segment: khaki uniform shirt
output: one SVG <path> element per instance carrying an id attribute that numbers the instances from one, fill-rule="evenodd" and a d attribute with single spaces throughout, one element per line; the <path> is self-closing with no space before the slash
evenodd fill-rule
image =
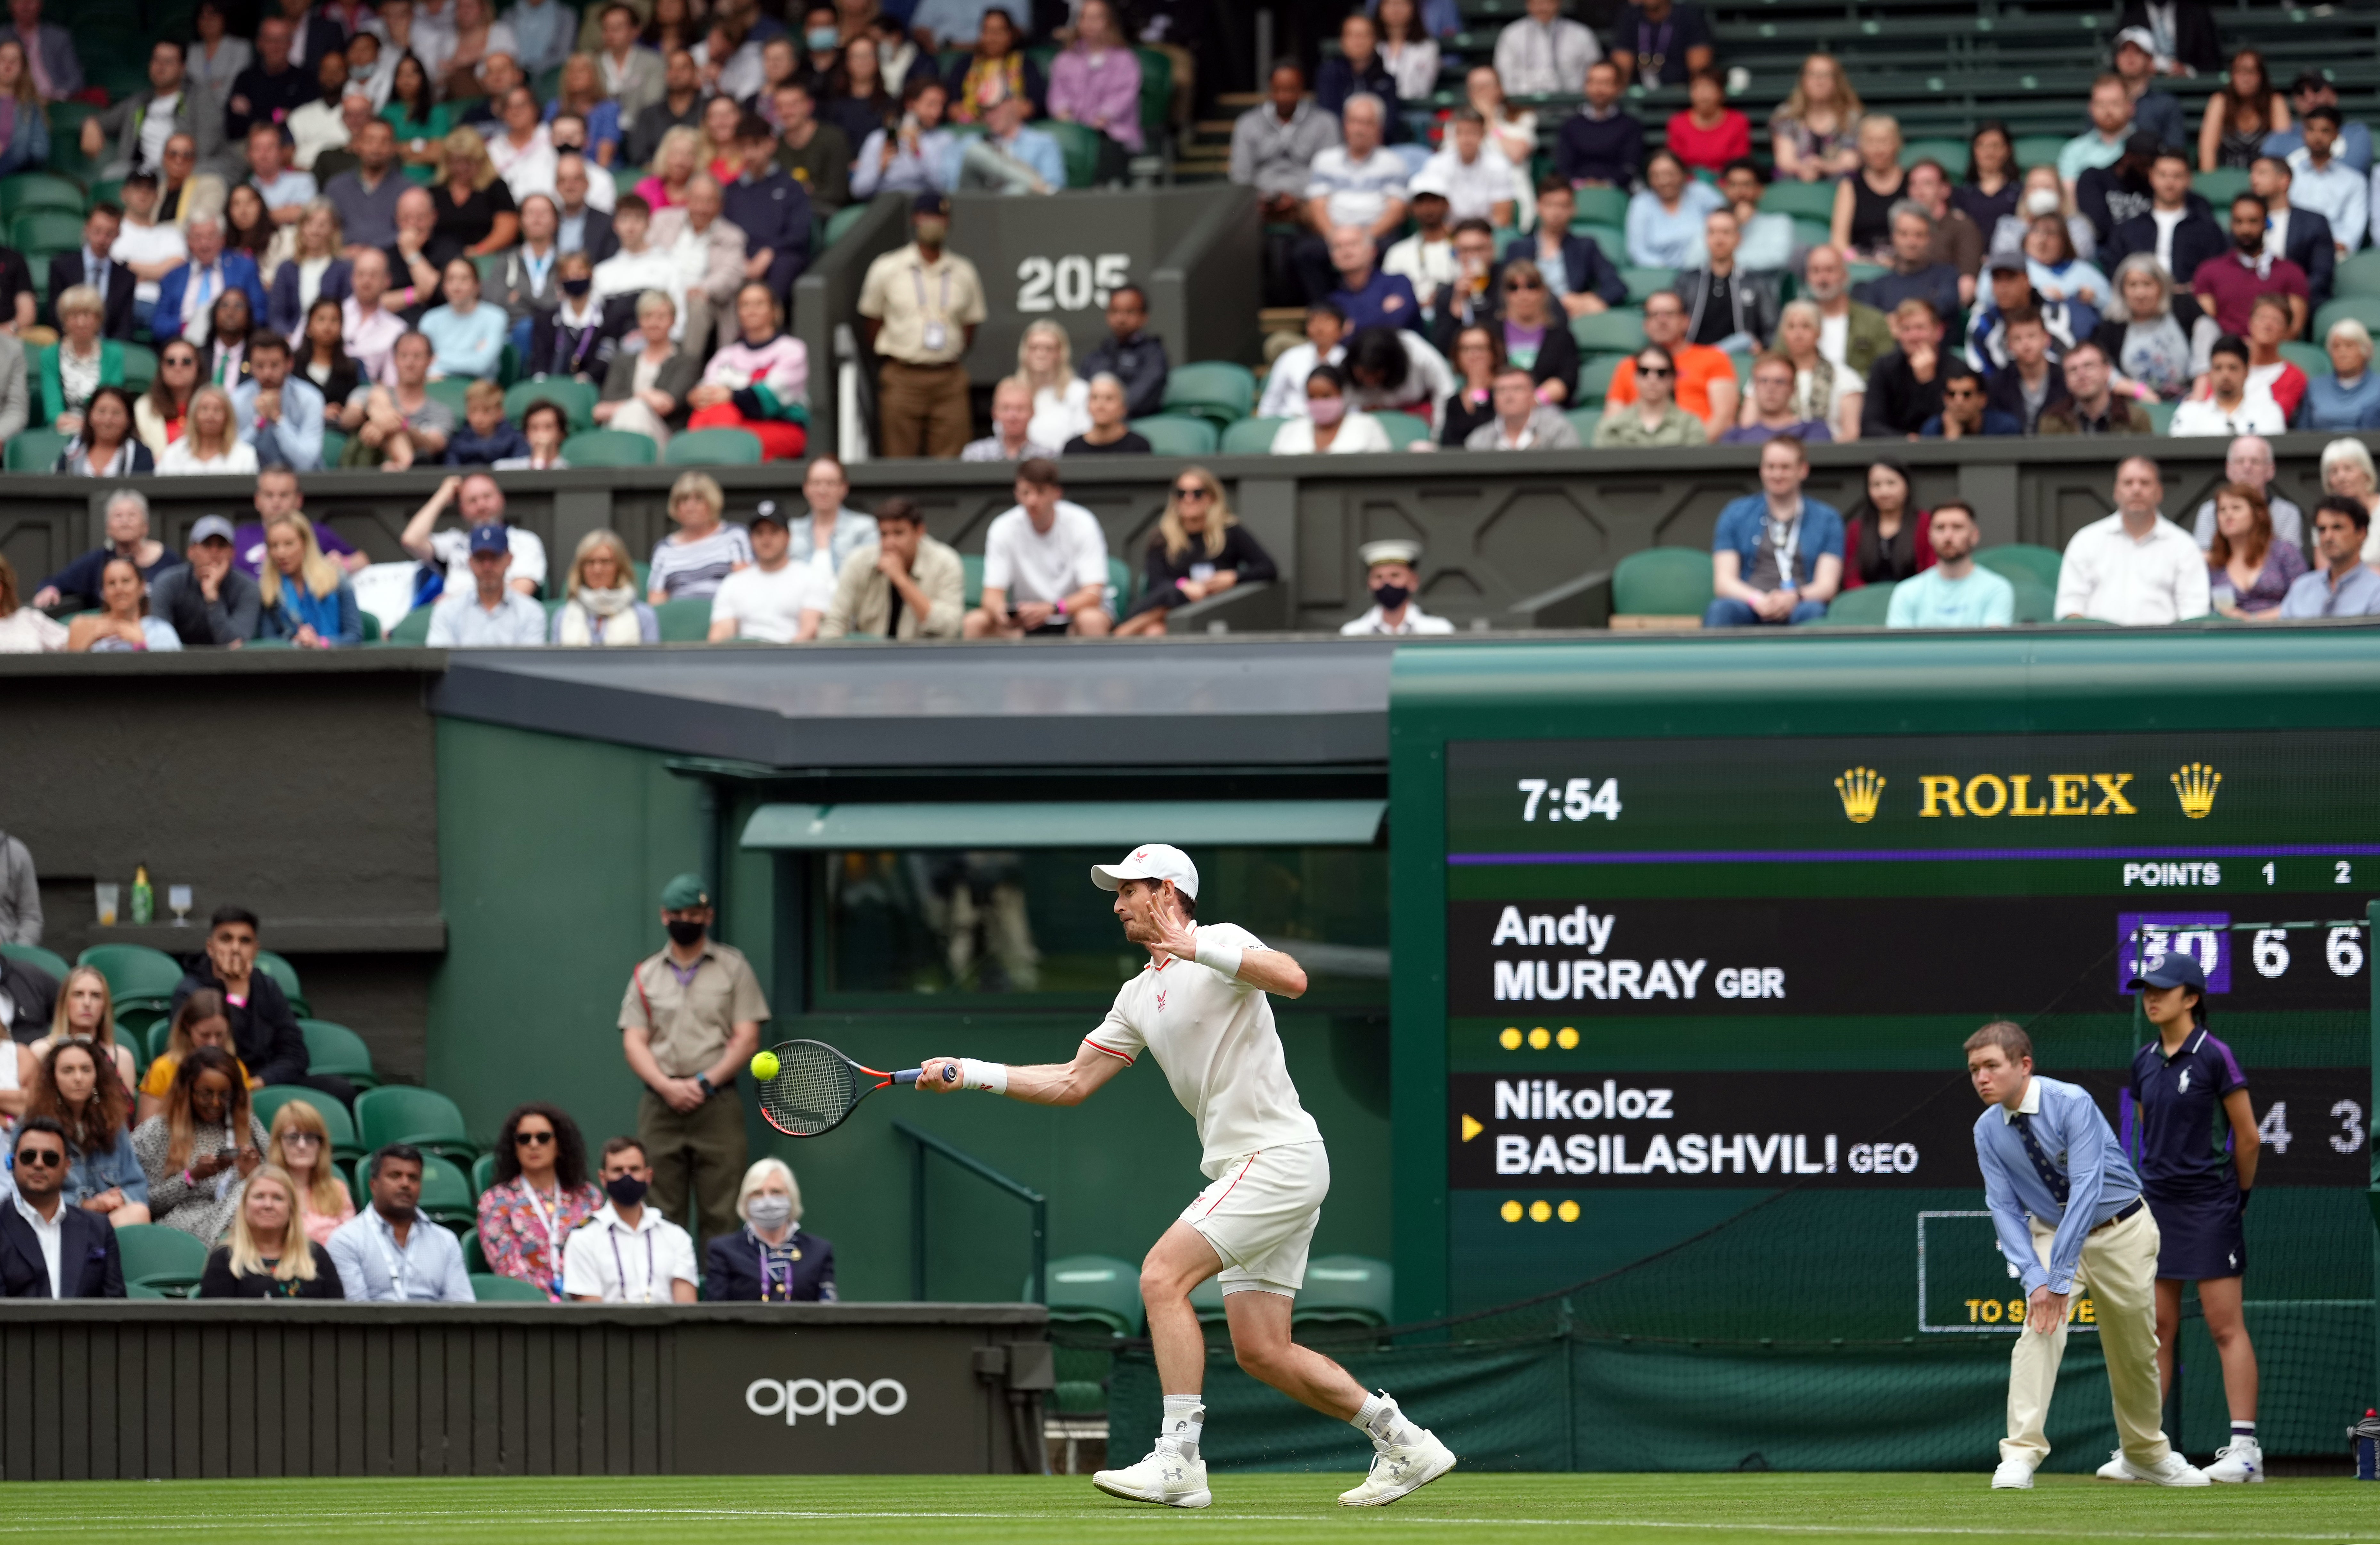
<path id="1" fill-rule="evenodd" d="M 691 980 L 681 986 L 665 949 L 639 962 L 625 992 L 619 1018 L 620 1028 L 648 1028 L 651 1050 L 662 1073 L 674 1077 L 692 1077 L 709 1070 L 722 1055 L 738 1021 L 766 1021 L 771 1015 L 749 965 L 742 952 L 715 941 L 708 941 Z"/>
<path id="2" fill-rule="evenodd" d="M 876 348 L 884 357 L 915 365 L 938 365 L 958 361 L 965 353 L 965 329 L 987 319 L 988 311 L 979 278 L 972 262 L 945 249 L 940 261 L 927 265 L 914 243 L 876 257 L 866 274 L 857 310 L 861 315 L 882 323 Z M 941 323 L 941 347 L 928 348 L 925 339 L 929 322 Z"/>

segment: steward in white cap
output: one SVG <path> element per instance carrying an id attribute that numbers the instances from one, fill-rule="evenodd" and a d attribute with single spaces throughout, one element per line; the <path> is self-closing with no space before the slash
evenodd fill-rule
<path id="1" fill-rule="evenodd" d="M 1362 615 L 1342 626 L 1342 636 L 1451 634 L 1455 629 L 1451 620 L 1427 614 L 1414 600 L 1420 587 L 1416 566 L 1422 551 L 1419 541 L 1393 538 L 1365 543 L 1358 552 L 1366 567 L 1366 585 L 1376 603 Z"/>
<path id="2" fill-rule="evenodd" d="M 1387 1394 L 1367 1393 L 1335 1361 L 1291 1340 L 1292 1310 L 1330 1176 L 1325 1143 L 1289 1077 L 1269 996 L 1301 997 L 1308 982 L 1299 963 L 1232 923 L 1196 921 L 1199 883 L 1196 865 L 1176 846 L 1148 843 L 1115 863 L 1092 866 L 1092 882 L 1111 893 L 1127 940 L 1148 950 L 1149 963 L 1121 989 L 1111 1010 L 1066 1064 L 1010 1066 L 947 1056 L 926 1061 L 916 1087 L 924 1092 L 980 1089 L 1039 1105 L 1075 1105 L 1148 1052 L 1199 1129 L 1206 1186 L 1146 1257 L 1141 1285 L 1165 1406 L 1155 1448 L 1138 1464 L 1096 1473 L 1093 1484 L 1114 1497 L 1198 1509 L 1212 1501 L 1200 1448 L 1205 1340 L 1188 1294 L 1204 1280 L 1218 1276 L 1239 1366 L 1303 1404 L 1359 1427 L 1373 1442 L 1377 1456 L 1366 1480 L 1340 1497 L 1346 1506 L 1377 1506 L 1394 1502 L 1452 1468 L 1456 1457 L 1430 1433 L 1408 1421 Z"/>

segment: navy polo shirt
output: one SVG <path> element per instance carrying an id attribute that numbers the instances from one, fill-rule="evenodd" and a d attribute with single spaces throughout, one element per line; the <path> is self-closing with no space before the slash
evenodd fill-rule
<path id="1" fill-rule="evenodd" d="M 2132 1157 L 2150 1201 L 2209 1199 L 2238 1186 L 2230 1148 L 2230 1124 L 2222 1101 L 2230 1093 L 2249 1084 L 2229 1047 L 2199 1027 L 2172 1056 L 2167 1057 L 2161 1040 L 2152 1040 L 2135 1055 L 2126 1101 L 2124 1146 Z"/>
<path id="2" fill-rule="evenodd" d="M 1349 291 L 1343 285 L 1328 298 L 1344 311 L 1351 331 L 1381 324 L 1417 331 L 1422 326 L 1419 306 L 1410 283 L 1402 274 L 1389 274 L 1375 269 L 1362 291 Z"/>

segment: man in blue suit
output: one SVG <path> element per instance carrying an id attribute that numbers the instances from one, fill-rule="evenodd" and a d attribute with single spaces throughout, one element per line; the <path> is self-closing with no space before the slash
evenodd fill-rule
<path id="1" fill-rule="evenodd" d="M 32 1115 L 20 1124 L 14 1138 L 15 1194 L 0 1204 L 0 1296 L 11 1298 L 122 1298 L 127 1296 L 115 1231 L 103 1214 L 66 1203 L 63 1193 L 67 1160 L 66 1136 L 55 1119 Z"/>
<path id="2" fill-rule="evenodd" d="M 2326 218 L 2313 210 L 2293 204 L 2289 197 L 2294 173 L 2286 161 L 2269 155 L 2257 158 L 2251 169 L 2251 189 L 2265 200 L 2268 234 L 2266 250 L 2297 265 L 2306 274 L 2309 308 L 2316 311 L 2331 298 L 2337 256 L 2336 237 Z"/>
<path id="3" fill-rule="evenodd" d="M 188 256 L 185 264 L 166 274 L 161 281 L 158 300 L 152 321 L 152 331 L 159 347 L 178 336 L 200 346 L 209 340 L 212 304 L 227 288 L 237 287 L 249 294 L 252 318 L 266 316 L 266 299 L 254 256 L 239 250 L 225 252 L 221 215 L 210 211 L 192 215 L 184 229 Z"/>

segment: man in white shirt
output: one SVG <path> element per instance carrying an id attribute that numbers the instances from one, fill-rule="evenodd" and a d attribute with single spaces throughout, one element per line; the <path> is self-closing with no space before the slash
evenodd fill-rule
<path id="1" fill-rule="evenodd" d="M 963 634 L 968 639 L 1025 637 L 1038 633 L 1101 638 L 1112 629 L 1106 598 L 1108 549 L 1103 529 L 1089 510 L 1064 500 L 1057 464 L 1038 456 L 1019 464 L 1014 488 L 1017 505 L 993 520 L 987 533 L 981 604 L 964 618 Z"/>
<path id="2" fill-rule="evenodd" d="M 493 525 L 474 526 L 466 542 L 470 585 L 459 591 L 450 581 L 434 605 L 426 641 L 431 648 L 488 648 L 531 647 L 547 642 L 548 625 L 542 609 L 535 600 L 508 585 L 505 578 L 512 563 L 505 528 Z"/>
<path id="3" fill-rule="evenodd" d="M 1201 1452 L 1206 1349 L 1190 1291 L 1217 1278 L 1240 1367 L 1305 1405 L 1354 1426 L 1372 1442 L 1377 1457 L 1366 1480 L 1339 1498 L 1343 1506 L 1390 1504 L 1453 1468 L 1457 1457 L 1432 1434 L 1409 1421 L 1387 1393 L 1369 1393 L 1331 1359 L 1291 1340 L 1292 1313 L 1330 1177 L 1324 1138 L 1290 1079 L 1269 995 L 1303 996 L 1308 978 L 1295 959 L 1227 922 L 1196 923 L 1200 876 L 1186 854 L 1153 843 L 1090 871 L 1094 883 L 1112 894 L 1125 939 L 1149 956 L 1067 1064 L 1012 1066 L 967 1058 L 929 1058 L 914 1087 L 929 1094 L 978 1089 L 1037 1105 L 1074 1106 L 1148 1053 L 1197 1125 L 1206 1186 L 1148 1254 L 1141 1277 L 1164 1408 L 1154 1450 L 1137 1464 L 1095 1474 L 1096 1487 L 1122 1499 L 1197 1510 L 1212 1502 Z"/>
<path id="4" fill-rule="evenodd" d="M 483 470 L 446 478 L 430 499 L 415 513 L 400 535 L 400 547 L 413 559 L 445 568 L 445 590 L 448 595 L 465 595 L 473 590 L 470 540 L 478 528 L 493 526 L 506 532 L 510 588 L 531 598 L 547 576 L 547 556 L 540 539 L 524 527 L 504 525 L 505 498 L 492 475 Z M 450 505 L 457 507 L 466 524 L 461 529 L 433 529 Z"/>
<path id="5" fill-rule="evenodd" d="M 1527 0 L 1526 16 L 1503 28 L 1494 49 L 1493 63 L 1507 97 L 1562 95 L 1582 91 L 1587 68 L 1603 56 L 1594 33 L 1580 22 L 1560 17 L 1560 0 Z"/>
<path id="6" fill-rule="evenodd" d="M 715 642 L 741 639 L 783 644 L 812 639 L 832 592 L 821 593 L 812 566 L 792 561 L 787 520 L 773 500 L 763 500 L 747 525 L 755 562 L 731 573 L 712 597 L 709 638 Z"/>
<path id="7" fill-rule="evenodd" d="M 2286 156 L 2292 174 L 2289 195 L 2292 203 L 2322 214 L 2331 226 L 2336 254 L 2342 259 L 2361 247 L 2368 225 L 2370 190 L 2366 178 L 2337 155 L 2342 119 L 2337 106 L 2318 105 L 2311 110 L 2302 123 L 2303 144 Z"/>
<path id="8" fill-rule="evenodd" d="M 515 39 L 522 67 L 533 77 L 561 66 L 567 59 L 580 25 L 577 13 L 560 0 L 518 0 L 504 13 L 503 20 Z"/>
<path id="9" fill-rule="evenodd" d="M 622 194 L 613 217 L 613 233 L 618 243 L 617 250 L 595 265 L 592 275 L 594 299 L 599 305 L 617 296 L 636 297 L 648 290 L 658 290 L 670 297 L 678 320 L 673 330 L 673 338 L 686 338 L 687 278 L 674 251 L 650 241 L 650 206 L 639 194 Z"/>
<path id="10" fill-rule="evenodd" d="M 1375 603 L 1360 616 L 1342 626 L 1342 636 L 1393 636 L 1450 634 L 1455 631 L 1452 621 L 1426 614 L 1414 600 L 1420 589 L 1416 566 L 1421 554 L 1420 542 L 1398 539 L 1371 541 L 1359 548 L 1359 556 L 1366 567 L 1366 585 Z"/>
<path id="11" fill-rule="evenodd" d="M 264 201 L 270 220 L 276 225 L 293 225 L 302 216 L 306 205 L 319 194 L 315 177 L 288 164 L 290 147 L 279 125 L 261 121 L 251 128 L 247 143 L 251 174 L 249 179 Z"/>
<path id="12" fill-rule="evenodd" d="M 1264 391 L 1257 410 L 1260 418 L 1306 417 L 1305 378 L 1320 363 L 1337 363 L 1343 356 L 1342 342 L 1350 329 L 1345 313 L 1336 303 L 1326 299 L 1314 302 L 1306 308 L 1304 331 L 1306 341 L 1285 349 L 1269 368 Z"/>
<path id="13" fill-rule="evenodd" d="M 697 1301 L 700 1275 L 692 1242 L 686 1231 L 645 1203 L 652 1177 L 645 1150 L 636 1137 L 615 1136 L 604 1144 L 599 1180 L 610 1200 L 568 1238 L 565 1247 L 564 1290 L 574 1301 L 621 1304 L 687 1304 Z"/>
<path id="14" fill-rule="evenodd" d="M 2054 611 L 2059 619 L 2085 617 L 2123 626 L 2160 626 L 2207 615 L 2212 606 L 2206 560 L 2191 536 L 2160 514 L 2163 489 L 2159 468 L 2150 457 L 2133 456 L 2119 465 L 2115 491 L 2116 512 L 2077 532 L 2065 549 Z"/>
<path id="15" fill-rule="evenodd" d="M 423 1217 L 418 1210 L 425 1164 L 419 1150 L 407 1144 L 391 1144 L 373 1154 L 368 1177 L 371 1204 L 333 1233 L 325 1247 L 338 1271 L 345 1296 L 349 1301 L 475 1302 L 457 1237 L 446 1228 Z"/>
<path id="16" fill-rule="evenodd" d="M 640 25 L 636 12 L 625 4 L 608 4 L 599 20 L 602 47 L 597 57 L 605 92 L 619 103 L 622 124 L 629 124 L 646 107 L 662 99 L 666 89 L 663 63 L 659 55 L 638 44 Z"/>
<path id="17" fill-rule="evenodd" d="M 1411 183 L 1416 198 L 1427 186 L 1443 194 L 1449 205 L 1449 223 L 1479 217 L 1502 229 L 1513 226 L 1520 191 L 1515 169 L 1498 145 L 1487 137 L 1485 119 L 1477 110 L 1466 104 L 1454 110 L 1447 140 Z"/>
<path id="18" fill-rule="evenodd" d="M 345 55 L 334 51 L 318 63 L 318 78 L 325 88 L 322 95 L 291 112 L 285 123 L 292 143 L 291 160 L 295 165 L 311 175 L 322 153 L 347 146 L 353 129 L 373 114 L 368 86 L 348 79 Z M 346 107 L 350 95 L 356 100 L 358 108 L 352 119 Z"/>
<path id="19" fill-rule="evenodd" d="M 1577 430 L 1557 408 L 1539 403 L 1535 395 L 1536 384 L 1528 371 L 1509 364 L 1496 373 L 1491 385 L 1491 399 L 1496 418 L 1472 431 L 1464 442 L 1464 449 L 1478 451 L 1580 449 Z"/>
<path id="20" fill-rule="evenodd" d="M 2235 336 L 2225 335 L 2211 347 L 2207 375 L 2209 389 L 2207 396 L 2188 398 L 2177 406 L 2167 432 L 2175 437 L 2284 432 L 2287 419 L 2267 391 L 2250 389 L 2248 347 Z"/>
<path id="21" fill-rule="evenodd" d="M 2312 554 L 2305 541 L 2306 531 L 2303 512 L 2298 505 L 2277 493 L 2273 487 L 2277 467 L 2270 443 L 2260 434 L 2243 434 L 2233 440 L 2227 453 L 2224 481 L 2257 489 L 2265 495 L 2275 539 Z M 2194 517 L 2193 533 L 2202 551 L 2210 548 L 2217 529 L 2215 500 L 2211 497 L 2203 502 Z"/>
<path id="22" fill-rule="evenodd" d="M 1344 143 L 1327 148 L 1315 156 L 1305 193 L 1305 218 L 1312 230 L 1295 245 L 1293 259 L 1309 300 L 1321 298 L 1339 287 L 1340 280 L 1330 260 L 1328 233 L 1347 225 L 1365 231 L 1378 244 L 1403 224 L 1410 201 L 1407 163 L 1383 144 L 1387 112 L 1381 99 L 1366 91 L 1349 97 L 1341 113 Z"/>
<path id="23" fill-rule="evenodd" d="M 1378 262 L 1381 273 L 1405 277 L 1417 298 L 1427 298 L 1456 280 L 1458 272 L 1449 218 L 1450 201 L 1431 169 L 1426 168 L 1411 184 L 1415 233 L 1391 245 Z"/>

